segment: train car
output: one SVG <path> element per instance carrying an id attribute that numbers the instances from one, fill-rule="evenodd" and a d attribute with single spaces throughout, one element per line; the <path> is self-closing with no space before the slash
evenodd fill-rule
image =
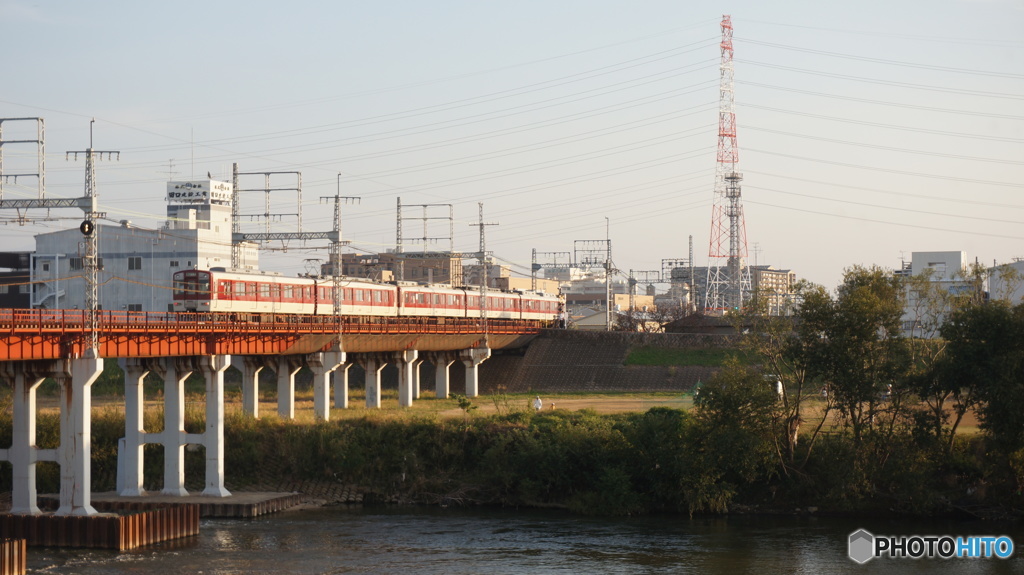
<path id="1" fill-rule="evenodd" d="M 211 270 L 182 270 L 173 274 L 174 310 L 180 312 L 213 313 L 232 313 L 241 318 L 262 314 L 330 315 L 334 313 L 334 281 L 314 278 L 288 277 L 279 274 L 238 272 L 216 268 Z M 407 284 L 384 284 L 356 278 L 344 278 L 339 287 L 341 314 L 348 316 L 371 317 L 428 317 L 479 318 L 482 311 L 478 288 Z M 505 292 L 489 291 L 485 308 L 488 319 L 531 320 L 545 322 L 554 322 L 562 310 L 561 298 L 541 293 Z"/>
<path id="2" fill-rule="evenodd" d="M 180 312 L 210 312 L 214 313 L 328 315 L 333 313 L 334 300 L 333 283 L 311 278 L 288 277 L 277 274 L 235 272 L 215 269 L 211 270 L 182 270 L 173 275 L 173 310 Z M 371 316 L 396 316 L 397 290 L 395 286 L 347 278 L 340 286 L 341 305 L 346 315 Z"/>

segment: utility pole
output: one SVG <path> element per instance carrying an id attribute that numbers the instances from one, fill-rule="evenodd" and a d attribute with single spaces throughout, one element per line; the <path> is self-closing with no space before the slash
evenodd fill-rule
<path id="1" fill-rule="evenodd" d="M 606 331 L 611 331 L 611 304 L 612 300 L 611 293 L 611 281 L 612 267 L 611 258 L 612 250 L 610 236 L 610 219 L 606 216 L 606 238 L 607 250 L 605 262 L 606 301 L 605 320 Z"/>
<path id="2" fill-rule="evenodd" d="M 478 202 L 479 220 L 478 224 L 471 224 L 469 225 L 479 227 L 479 247 L 478 260 L 481 268 L 482 276 L 480 284 L 480 315 L 482 327 L 486 338 L 487 328 L 487 323 L 486 319 L 487 309 L 487 281 L 489 277 L 489 267 L 486 249 L 486 241 L 485 226 L 491 226 L 498 225 L 498 223 L 485 223 L 483 217 L 483 202 Z"/>
<path id="3" fill-rule="evenodd" d="M 334 225 L 329 252 L 329 268 L 332 274 L 333 286 L 333 312 L 336 322 L 340 316 L 342 300 L 341 295 L 341 247 L 349 242 L 342 242 L 341 223 L 341 203 L 360 202 L 360 197 L 340 196 L 341 180 L 342 174 L 339 172 L 336 196 L 320 197 L 321 202 L 333 200 L 334 204 L 334 210 L 333 217 Z"/>
<path id="4" fill-rule="evenodd" d="M 90 120 L 90 147 L 83 151 L 66 151 L 66 159 L 72 155 L 77 160 L 78 154 L 85 154 L 85 196 L 80 206 L 85 213 L 85 218 L 79 228 L 85 239 L 85 254 L 83 260 L 83 267 L 86 272 L 86 297 L 85 301 L 89 326 L 86 357 L 97 358 L 98 352 L 99 281 L 98 276 L 99 266 L 98 229 L 95 221 L 107 217 L 105 213 L 98 211 L 98 198 L 95 179 L 95 159 L 112 158 L 115 154 L 119 160 L 120 151 L 101 151 L 93 149 L 93 128 L 95 120 Z"/>

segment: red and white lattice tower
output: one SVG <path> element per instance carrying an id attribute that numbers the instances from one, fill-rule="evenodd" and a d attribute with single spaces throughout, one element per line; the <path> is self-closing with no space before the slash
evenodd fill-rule
<path id="1" fill-rule="evenodd" d="M 717 314 L 741 309 L 751 293 L 750 272 L 744 261 L 747 256 L 747 245 L 740 186 L 742 175 L 736 171 L 739 150 L 737 145 L 735 112 L 734 108 L 733 31 L 730 15 L 724 15 L 721 23 L 722 35 L 721 45 L 719 129 L 716 172 L 709 252 L 709 259 L 705 300 L 705 313 Z"/>

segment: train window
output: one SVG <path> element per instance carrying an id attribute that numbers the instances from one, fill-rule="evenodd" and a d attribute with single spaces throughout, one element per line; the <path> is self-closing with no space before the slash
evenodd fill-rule
<path id="1" fill-rule="evenodd" d="M 202 274 L 199 278 L 198 285 L 198 289 L 201 296 L 209 297 L 210 287 L 210 276 L 207 274 Z"/>
<path id="2" fill-rule="evenodd" d="M 232 297 L 233 287 L 233 283 L 229 281 L 220 281 L 220 291 L 223 296 L 228 297 Z"/>
<path id="3" fill-rule="evenodd" d="M 442 304 L 442 296 L 439 294 L 434 294 L 433 303 L 434 306 L 438 306 Z"/>
<path id="4" fill-rule="evenodd" d="M 293 286 L 289 285 L 283 285 L 283 298 L 288 299 L 293 299 Z"/>
<path id="5" fill-rule="evenodd" d="M 258 284 L 259 288 L 259 296 L 262 298 L 269 298 L 270 296 L 271 288 L 270 284 L 263 283 Z"/>
<path id="6" fill-rule="evenodd" d="M 281 293 L 281 286 L 276 284 L 270 284 L 270 294 L 271 298 L 276 300 L 280 299 Z"/>
<path id="7" fill-rule="evenodd" d="M 380 291 L 374 291 L 373 293 L 375 302 L 380 303 L 382 300 L 382 292 Z"/>

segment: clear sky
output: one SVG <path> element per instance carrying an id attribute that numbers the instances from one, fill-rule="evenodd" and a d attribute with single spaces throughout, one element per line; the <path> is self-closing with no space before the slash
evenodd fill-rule
<path id="1" fill-rule="evenodd" d="M 112 1 L 0 0 L 0 118 L 42 116 L 46 123 L 46 185 L 48 197 L 83 195 L 83 162 L 66 161 L 64 152 L 89 146 L 89 119 L 95 117 L 94 148 L 121 151 L 120 161 L 104 161 L 96 167 L 101 210 L 148 228 L 163 225 L 165 181 L 206 176 L 229 180 L 233 162 L 244 172 L 299 171 L 302 178 L 303 226 L 308 231 L 330 230 L 331 210 L 319 200 L 338 191 L 362 200 L 344 209 L 343 235 L 362 253 L 395 247 L 396 197 L 408 216 L 424 213 L 421 204 L 454 204 L 455 250 L 478 250 L 478 201 L 484 205 L 488 250 L 528 274 L 532 252 L 572 252 L 575 240 L 604 240 L 608 218 L 616 266 L 623 270 L 658 270 L 662 259 L 686 257 L 692 234 L 696 266 L 708 262 L 717 139 L 721 15 L 731 14 L 735 30 L 735 94 L 749 261 L 794 270 L 798 276 L 833 288 L 845 268 L 857 263 L 895 268 L 914 251 L 962 250 L 985 264 L 1024 256 L 1024 0 L 749 1 L 715 2 L 573 0 L 320 2 Z M 82 214 L 68 211 L 69 220 L 0 226 L 0 249 L 32 249 L 34 233 L 77 225 Z M 326 252 L 295 244 L 263 255 L 264 268 L 300 272 L 305 258 L 326 258 Z M 407 251 L 420 249 L 410 238 L 448 236 L 445 220 L 403 221 Z M 4 198 L 35 197 L 35 182 L 23 179 L 4 185 Z M 6 146 L 3 167 L 12 173 L 34 148 Z M 272 211 L 295 214 L 296 195 L 281 191 Z M 263 194 L 246 193 L 241 212 L 264 213 Z M 295 231 L 294 216 L 272 221 L 274 231 Z M 20 136 L 14 124 L 4 124 L 4 140 Z M 262 187 L 263 177 L 250 177 L 242 187 Z M 293 188 L 296 180 L 281 176 L 274 185 Z M 262 232 L 266 223 L 256 218 L 246 228 Z"/>

